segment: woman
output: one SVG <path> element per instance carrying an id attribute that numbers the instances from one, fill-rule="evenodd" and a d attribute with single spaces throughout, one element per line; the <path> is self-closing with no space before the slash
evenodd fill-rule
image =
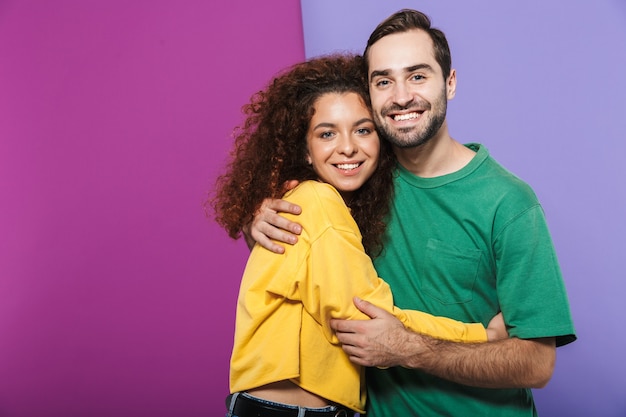
<path id="1" fill-rule="evenodd" d="M 379 253 L 392 189 L 392 173 L 395 161 L 391 150 L 378 138 L 371 115 L 360 57 L 335 55 L 311 60 L 297 65 L 273 80 L 266 90 L 259 92 L 245 108 L 248 117 L 236 138 L 231 161 L 225 174 L 219 177 L 213 205 L 217 221 L 235 239 L 267 196 L 281 197 L 285 181 L 297 179 L 300 185 L 283 196 L 287 200 L 307 208 L 298 220 L 305 228 L 296 245 L 287 247 L 283 256 L 257 246 L 253 248 L 242 279 L 238 302 L 234 347 L 231 360 L 230 387 L 232 394 L 227 401 L 228 416 L 304 415 L 331 416 L 364 413 L 365 393 L 363 368 L 349 361 L 329 326 L 330 318 L 367 318 L 352 305 L 354 295 L 367 300 L 395 314 L 408 328 L 437 337 L 470 342 L 480 342 L 503 335 L 480 324 L 465 324 L 415 311 L 405 311 L 395 308 L 389 287 L 375 272 L 370 257 Z"/>

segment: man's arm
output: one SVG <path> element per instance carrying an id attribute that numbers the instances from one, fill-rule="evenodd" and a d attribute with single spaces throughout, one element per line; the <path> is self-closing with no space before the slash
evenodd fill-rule
<path id="1" fill-rule="evenodd" d="M 399 366 L 421 370 L 442 378 L 466 385 L 489 388 L 542 388 L 548 383 L 553 373 L 556 356 L 555 338 L 533 339 L 523 339 L 513 338 L 487 343 L 461 343 L 440 340 L 409 331 L 394 316 L 371 304 L 361 300 L 355 300 L 356 307 L 373 319 L 369 320 L 332 320 L 331 324 L 351 361 L 359 365 L 384 367 Z"/>

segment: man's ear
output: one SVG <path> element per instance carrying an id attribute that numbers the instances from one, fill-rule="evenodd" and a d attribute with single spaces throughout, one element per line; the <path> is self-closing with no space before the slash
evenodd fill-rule
<path id="1" fill-rule="evenodd" d="M 453 98 L 454 98 L 456 91 L 456 85 L 457 81 L 456 77 L 456 73 L 455 69 L 451 69 L 450 74 L 447 80 L 446 81 L 447 99 L 449 100 Z"/>

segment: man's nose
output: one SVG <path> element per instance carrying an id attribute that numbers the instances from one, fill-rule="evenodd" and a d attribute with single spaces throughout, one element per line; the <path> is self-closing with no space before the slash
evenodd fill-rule
<path id="1" fill-rule="evenodd" d="M 412 96 L 406 84 L 402 82 L 399 82 L 394 85 L 393 98 L 394 102 L 403 107 L 412 101 Z"/>

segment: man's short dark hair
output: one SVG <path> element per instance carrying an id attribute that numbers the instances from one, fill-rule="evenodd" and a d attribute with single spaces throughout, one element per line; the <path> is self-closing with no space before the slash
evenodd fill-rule
<path id="1" fill-rule="evenodd" d="M 384 37 L 393 34 L 406 32 L 412 30 L 422 30 L 429 34 L 433 42 L 435 58 L 442 70 L 444 80 L 446 80 L 450 74 L 451 68 L 451 55 L 448 43 L 444 33 L 439 29 L 431 27 L 431 22 L 428 16 L 421 12 L 410 9 L 403 9 L 390 16 L 378 25 L 369 37 L 363 56 L 364 56 L 366 65 L 369 71 L 369 60 L 368 53 L 371 46 Z"/>

